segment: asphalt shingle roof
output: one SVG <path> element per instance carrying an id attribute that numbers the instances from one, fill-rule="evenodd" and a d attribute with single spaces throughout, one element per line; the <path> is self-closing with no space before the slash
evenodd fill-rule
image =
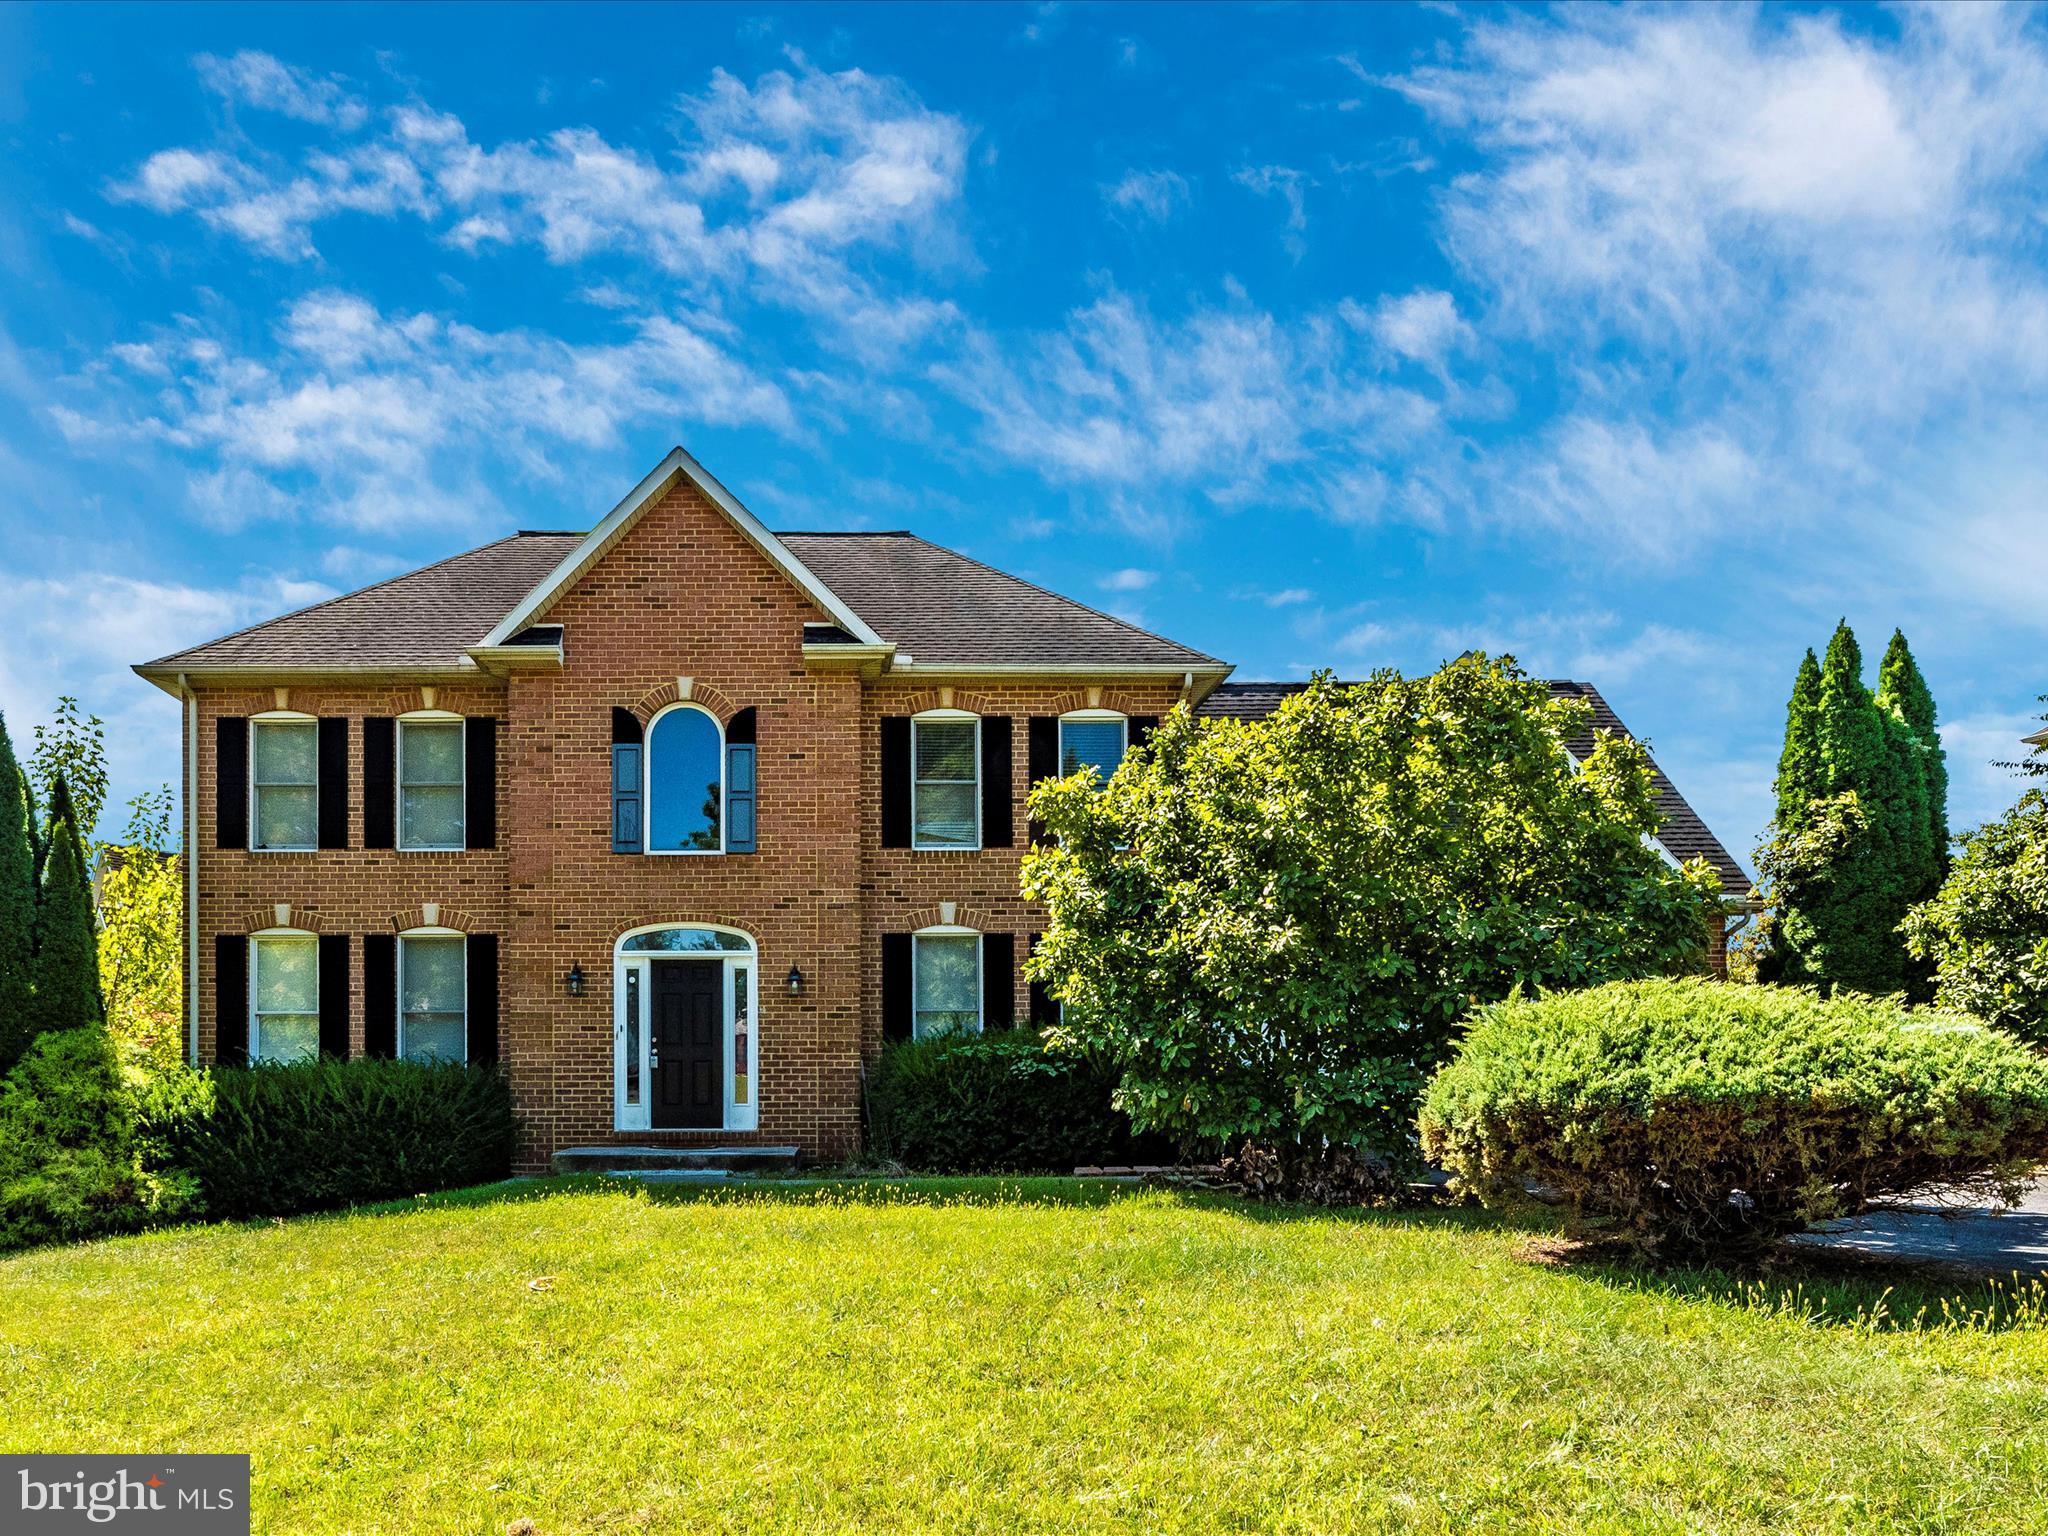
<path id="1" fill-rule="evenodd" d="M 1062 663 L 1214 667 L 1214 659 L 906 533 L 795 533 L 778 536 L 807 568 L 875 631 L 918 662 L 975 665 Z M 238 666 L 290 668 L 342 664 L 398 668 L 454 666 L 582 543 L 583 534 L 524 532 L 406 574 L 159 659 L 151 668 Z"/>
<path id="2" fill-rule="evenodd" d="M 1653 759 L 1651 768 L 1658 808 L 1664 819 L 1658 837 L 1669 853 L 1682 862 L 1704 857 L 1720 876 L 1724 894 L 1744 898 L 1753 883 Z M 1305 682 L 1225 682 L 1212 691 L 1194 711 L 1200 717 L 1257 720 L 1270 715 L 1285 698 L 1305 688 Z M 1574 754 L 1582 757 L 1593 749 L 1593 733 L 1605 729 L 1633 739 L 1632 734 L 1593 685 L 1565 679 L 1546 682 L 1553 698 L 1575 698 L 1592 706 L 1592 721 L 1586 734 L 1568 744 Z"/>
<path id="3" fill-rule="evenodd" d="M 462 663 L 466 648 L 477 644 L 584 539 L 580 533 L 524 532 L 160 659 L 150 667 L 275 666 L 282 669 L 331 665 L 444 668 Z"/>
<path id="4" fill-rule="evenodd" d="M 1092 663 L 1210 667 L 1221 665 L 1213 658 L 905 532 L 849 533 L 792 532 L 777 535 L 793 554 L 872 628 L 919 663 L 1022 665 L 1034 663 Z"/>

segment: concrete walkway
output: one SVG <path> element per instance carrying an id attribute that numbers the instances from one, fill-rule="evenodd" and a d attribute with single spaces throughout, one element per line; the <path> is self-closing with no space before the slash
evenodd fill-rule
<path id="1" fill-rule="evenodd" d="M 1945 1261 L 1998 1272 L 2048 1273 L 2048 1176 L 2034 1182 L 2020 1206 L 2005 1210 L 1904 1205 L 1873 1212 L 1859 1219 L 1831 1223 L 1792 1241 L 1901 1259 Z"/>

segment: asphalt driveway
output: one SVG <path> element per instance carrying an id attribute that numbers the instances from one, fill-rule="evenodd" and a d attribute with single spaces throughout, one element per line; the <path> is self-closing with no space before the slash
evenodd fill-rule
<path id="1" fill-rule="evenodd" d="M 1944 1261 L 1998 1272 L 2048 1273 L 2048 1176 L 2032 1184 L 2020 1206 L 2004 1210 L 1988 1208 L 1946 1208 L 1906 1204 L 1874 1212 L 1857 1219 L 1832 1223 L 1792 1241 L 1903 1259 Z"/>

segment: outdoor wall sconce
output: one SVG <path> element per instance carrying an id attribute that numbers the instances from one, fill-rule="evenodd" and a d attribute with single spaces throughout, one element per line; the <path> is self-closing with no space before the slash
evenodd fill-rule
<path id="1" fill-rule="evenodd" d="M 568 995 L 572 997 L 582 997 L 585 989 L 585 979 L 579 964 L 573 964 L 565 979 Z"/>
<path id="2" fill-rule="evenodd" d="M 803 972 L 793 963 L 786 977 L 786 982 L 789 994 L 793 997 L 800 996 L 803 990 L 804 982 Z"/>

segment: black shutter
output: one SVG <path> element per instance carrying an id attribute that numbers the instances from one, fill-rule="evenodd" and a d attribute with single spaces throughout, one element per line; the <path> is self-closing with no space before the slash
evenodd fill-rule
<path id="1" fill-rule="evenodd" d="M 1008 848 L 1014 846 L 1014 806 L 1012 776 L 1013 721 L 1007 716 L 984 716 L 981 720 L 981 755 L 982 845 L 986 848 Z"/>
<path id="2" fill-rule="evenodd" d="M 1006 1029 L 1014 1027 L 1015 941 L 1014 935 L 1009 933 L 984 933 L 981 940 L 982 962 L 982 1008 L 984 1029 Z"/>
<path id="3" fill-rule="evenodd" d="M 1044 981 L 1035 978 L 1029 981 L 1029 1021 L 1034 1028 L 1044 1028 L 1056 1025 L 1059 1021 L 1058 1007 L 1050 992 L 1049 985 Z M 1043 934 L 1031 934 L 1029 941 L 1031 952 L 1035 955 Z"/>
<path id="4" fill-rule="evenodd" d="M 891 716 L 880 719 L 880 786 L 881 846 L 887 848 L 907 848 L 911 846 L 911 722 L 908 716 Z"/>
<path id="5" fill-rule="evenodd" d="M 1159 716 L 1130 716 L 1127 723 L 1128 745 L 1133 748 L 1144 746 L 1159 725 Z"/>
<path id="6" fill-rule="evenodd" d="M 317 847 L 321 849 L 345 849 L 348 845 L 348 759 L 349 723 L 346 717 L 321 717 L 318 722 Z"/>
<path id="7" fill-rule="evenodd" d="M 248 812 L 248 721 L 246 717 L 220 717 L 217 721 L 216 776 L 216 847 L 222 849 L 247 849 L 249 841 Z"/>
<path id="8" fill-rule="evenodd" d="M 499 1058 L 499 1014 L 500 1010 L 499 941 L 496 934 L 471 934 L 467 942 L 468 1057 L 472 1063 L 495 1063 Z"/>
<path id="9" fill-rule="evenodd" d="M 248 1036 L 248 940 L 244 935 L 222 934 L 215 937 L 216 1034 L 215 1063 L 224 1066 L 238 1066 L 246 1063 Z"/>
<path id="10" fill-rule="evenodd" d="M 392 717 L 366 717 L 363 722 L 363 846 L 367 849 L 392 849 L 395 844 L 395 788 L 396 766 L 395 721 Z"/>
<path id="11" fill-rule="evenodd" d="M 366 1057 L 388 1059 L 396 1056 L 398 991 L 397 972 L 397 942 L 395 934 L 367 934 L 364 939 L 364 1053 Z"/>
<path id="12" fill-rule="evenodd" d="M 1027 788 L 1034 787 L 1043 780 L 1058 777 L 1058 755 L 1059 719 L 1051 716 L 1034 716 L 1029 718 L 1027 729 Z M 1043 841 L 1045 828 L 1041 822 L 1033 819 L 1029 822 L 1028 839 L 1033 843 Z"/>
<path id="13" fill-rule="evenodd" d="M 350 941 L 348 935 L 322 935 L 318 941 L 319 987 L 319 1049 L 322 1054 L 340 1059 L 348 1058 L 350 1042 Z"/>
<path id="14" fill-rule="evenodd" d="M 885 1042 L 909 1039 L 912 1033 L 912 936 L 907 933 L 886 933 L 881 936 L 881 999 L 882 1033 Z"/>
<path id="15" fill-rule="evenodd" d="M 496 769 L 497 757 L 497 719 L 493 717 L 471 717 L 465 723 L 465 846 L 472 849 L 495 848 L 497 839 Z"/>
<path id="16" fill-rule="evenodd" d="M 611 751 L 612 849 L 614 853 L 637 854 L 642 849 L 643 829 L 642 785 L 643 728 L 637 716 L 627 709 L 614 707 L 612 711 Z"/>

